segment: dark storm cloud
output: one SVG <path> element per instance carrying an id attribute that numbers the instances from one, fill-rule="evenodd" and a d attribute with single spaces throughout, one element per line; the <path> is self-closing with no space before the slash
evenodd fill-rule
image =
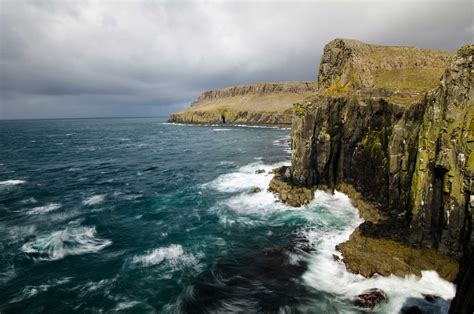
<path id="1" fill-rule="evenodd" d="M 341 2 L 256 2 L 104 1 L 4 1 L 0 3 L 0 118 L 27 118 L 105 116 L 140 116 L 168 114 L 187 105 L 204 90 L 238 84 L 263 81 L 300 80 L 314 80 L 324 44 L 337 37 L 354 38 L 370 43 L 420 46 L 434 49 L 453 50 L 464 44 L 474 41 L 472 1 L 414 2 L 351 1 Z"/>

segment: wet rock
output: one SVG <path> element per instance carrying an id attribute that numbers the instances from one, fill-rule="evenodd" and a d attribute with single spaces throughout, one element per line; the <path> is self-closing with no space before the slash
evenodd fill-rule
<path id="1" fill-rule="evenodd" d="M 261 189 L 258 187 L 256 187 L 252 189 L 253 194 L 254 193 L 258 193 L 261 192 Z"/>
<path id="2" fill-rule="evenodd" d="M 334 261 L 338 262 L 342 260 L 341 259 L 338 255 L 334 254 L 332 255 L 334 260 Z"/>
<path id="3" fill-rule="evenodd" d="M 425 314 L 425 312 L 418 307 L 419 306 L 414 305 L 413 306 L 405 307 L 402 308 L 400 312 L 402 314 Z"/>
<path id="4" fill-rule="evenodd" d="M 314 191 L 310 188 L 294 186 L 285 181 L 279 176 L 274 176 L 269 185 L 269 191 L 274 193 L 278 195 L 279 199 L 283 202 L 295 207 L 299 207 L 308 204 L 314 197 Z"/>
<path id="5" fill-rule="evenodd" d="M 358 295 L 356 299 L 353 302 L 354 305 L 359 307 L 366 308 L 373 308 L 380 303 L 386 300 L 388 298 L 387 297 L 384 291 L 383 291 L 379 289 L 375 288 L 367 291 L 363 293 Z"/>
<path id="6" fill-rule="evenodd" d="M 430 294 L 423 294 L 424 299 L 429 302 L 432 303 L 436 302 L 440 297 L 436 295 Z"/>
<path id="7" fill-rule="evenodd" d="M 260 174 L 265 173 L 265 170 L 263 169 L 259 169 L 255 171 L 255 174 Z"/>

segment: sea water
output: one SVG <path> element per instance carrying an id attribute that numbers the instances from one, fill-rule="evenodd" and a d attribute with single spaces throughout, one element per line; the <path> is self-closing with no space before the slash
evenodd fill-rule
<path id="1" fill-rule="evenodd" d="M 224 312 L 331 313 L 356 313 L 365 311 L 352 305 L 352 298 L 368 289 L 379 288 L 386 292 L 389 300 L 371 310 L 377 313 L 398 313 L 403 306 L 415 304 L 433 313 L 446 313 L 456 288 L 431 271 L 425 271 L 422 276 L 364 278 L 347 272 L 343 263 L 335 261 L 335 245 L 344 241 L 362 220 L 348 198 L 342 193 L 328 194 L 318 191 L 310 205 L 295 209 L 281 203 L 267 190 L 273 168 L 291 163 L 289 129 L 179 125 L 168 124 L 164 118 L 150 119 L 100 119 L 0 121 L 0 313 L 36 312 L 121 312 L 220 313 Z M 434 303 L 424 302 L 422 294 L 434 294 L 441 297 Z"/>

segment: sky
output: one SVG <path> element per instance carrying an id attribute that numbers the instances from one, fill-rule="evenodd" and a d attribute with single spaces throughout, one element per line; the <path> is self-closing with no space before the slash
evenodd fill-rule
<path id="1" fill-rule="evenodd" d="M 426 48 L 453 51 L 463 45 L 474 42 L 474 3 L 470 0 L 420 1 L 251 1 L 96 1 L 0 0 L 0 119 L 103 117 L 138 117 L 163 116 L 186 107 L 205 90 L 256 82 L 294 80 L 315 80 L 324 45 L 335 38 L 349 38 L 375 44 L 416 46 Z"/>

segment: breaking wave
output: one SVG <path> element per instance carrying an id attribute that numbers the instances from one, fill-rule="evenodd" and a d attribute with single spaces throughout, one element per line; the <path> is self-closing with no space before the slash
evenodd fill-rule
<path id="1" fill-rule="evenodd" d="M 23 180 L 7 180 L 5 181 L 0 181 L 0 186 L 8 186 L 24 184 L 27 182 Z"/>
<path id="2" fill-rule="evenodd" d="M 148 252 L 146 254 L 142 255 L 135 256 L 133 259 L 133 263 L 141 265 L 147 267 L 161 264 L 165 262 L 169 264 L 173 268 L 178 268 L 184 266 L 188 266 L 196 264 L 198 260 L 194 255 L 190 253 L 186 253 L 182 246 L 175 244 L 171 244 L 170 246 L 158 248 Z"/>
<path id="3" fill-rule="evenodd" d="M 50 203 L 48 204 L 43 206 L 35 207 L 29 210 L 28 214 L 45 214 L 58 209 L 61 208 L 61 205 L 56 203 Z"/>
<path id="4" fill-rule="evenodd" d="M 111 240 L 96 238 L 96 231 L 95 227 L 76 227 L 72 228 L 68 227 L 68 228 L 54 232 L 50 234 L 39 236 L 34 240 L 26 243 L 21 247 L 21 250 L 36 259 L 41 260 L 58 260 L 70 255 L 80 255 L 88 253 L 95 253 L 112 244 Z"/>
<path id="5" fill-rule="evenodd" d="M 105 195 L 93 195 L 93 196 L 86 198 L 82 203 L 87 206 L 95 205 L 103 203 L 105 199 Z"/>

